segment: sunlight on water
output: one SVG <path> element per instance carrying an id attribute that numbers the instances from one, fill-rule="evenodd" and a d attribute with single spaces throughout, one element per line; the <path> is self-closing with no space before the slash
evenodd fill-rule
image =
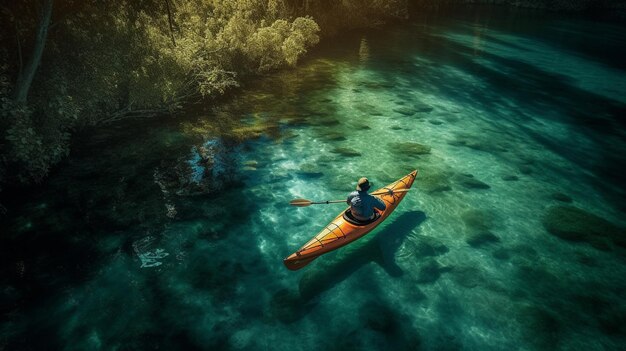
<path id="1" fill-rule="evenodd" d="M 572 82 L 575 86 L 585 90 L 589 93 L 602 95 L 607 98 L 626 103 L 626 98 L 623 93 L 626 89 L 626 81 L 613 78 L 623 76 L 624 72 L 593 61 L 586 57 L 581 57 L 575 52 L 570 52 L 531 40 L 516 36 L 503 34 L 491 29 L 483 39 L 479 50 L 473 52 L 473 56 L 480 56 L 484 53 L 486 57 L 484 62 L 494 68 L 501 68 L 506 72 L 507 68 L 491 61 L 488 57 L 492 57 L 496 61 L 504 59 L 525 64 L 558 76 L 564 76 Z M 462 45 L 476 49 L 475 44 L 475 36 L 461 33 L 444 33 L 445 38 Z"/>
<path id="2" fill-rule="evenodd" d="M 78 217 L 66 203 L 30 209 L 32 218 L 70 237 L 63 245 L 93 253 L 78 258 L 93 265 L 83 280 L 51 282 L 57 288 L 47 302 L 26 313 L 51 316 L 42 328 L 58 335 L 65 349 L 272 349 L 348 349 L 587 350 L 618 349 L 624 334 L 624 274 L 624 186 L 620 168 L 626 149 L 623 125 L 616 117 L 624 108 L 626 73 L 525 30 L 537 24 L 529 18 L 526 26 L 510 27 L 498 21 L 477 25 L 474 19 L 461 17 L 406 25 L 346 38 L 325 47 L 296 69 L 265 78 L 211 114 L 179 122 L 147 135 L 140 152 L 136 141 L 113 145 L 109 159 L 83 159 L 81 167 L 70 165 L 51 181 L 49 197 L 60 191 L 88 210 L 88 217 Z M 287 204 L 296 197 L 318 201 L 344 199 L 359 177 L 367 176 L 378 188 L 417 168 L 420 172 L 412 190 L 384 224 L 357 242 L 322 257 L 296 273 L 286 270 L 281 260 L 304 244 L 346 206 L 342 204 L 293 208 Z M 28 318 L 0 330 L 17 341 L 22 329 L 33 327 Z M 112 175 L 104 172 L 97 187 L 85 173 L 92 169 L 121 169 Z M 224 135 L 215 132 L 216 119 L 227 126 Z M 66 190 L 68 179 L 74 179 L 80 191 Z M 615 28 L 605 28 L 593 34 L 599 37 Z M 80 223 L 83 231 L 67 231 Z M 203 172 L 209 163 L 214 173 Z"/>

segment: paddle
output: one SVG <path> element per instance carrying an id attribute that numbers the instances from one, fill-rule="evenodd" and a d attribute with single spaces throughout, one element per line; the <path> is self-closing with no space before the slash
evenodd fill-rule
<path id="1" fill-rule="evenodd" d="M 310 200 L 306 199 L 295 199 L 291 201 L 290 200 L 290 205 L 298 207 L 305 207 L 316 204 L 321 204 L 342 203 L 346 203 L 346 200 L 333 200 L 318 202 L 314 202 Z M 402 189 L 398 190 L 392 190 L 381 192 L 377 192 L 370 194 L 373 195 L 383 195 L 392 193 L 396 193 L 407 192 L 411 190 L 409 189 Z"/>

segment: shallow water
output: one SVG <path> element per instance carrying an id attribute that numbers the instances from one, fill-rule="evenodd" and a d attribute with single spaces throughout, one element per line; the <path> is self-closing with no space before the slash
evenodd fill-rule
<path id="1" fill-rule="evenodd" d="M 78 139 L 72 157 L 55 171 L 48 182 L 28 194 L 13 192 L 3 221 L 0 349 L 259 349 L 594 350 L 617 350 L 626 342 L 625 252 L 618 240 L 586 238 L 565 239 L 547 232 L 545 220 L 556 206 L 573 206 L 626 228 L 624 197 L 626 78 L 624 27 L 533 12 L 470 12 L 421 17 L 408 24 L 360 34 L 350 34 L 324 45 L 297 68 L 258 81 L 228 103 L 171 120 L 128 123 Z M 417 168 L 420 172 L 413 188 L 389 219 L 367 237 L 319 259 L 297 273 L 286 270 L 281 260 L 305 243 L 342 209 L 342 205 L 293 208 L 287 203 L 296 196 L 317 200 L 342 199 L 360 176 L 367 176 L 379 187 Z M 200 158 L 205 151 L 214 167 L 206 171 Z"/>

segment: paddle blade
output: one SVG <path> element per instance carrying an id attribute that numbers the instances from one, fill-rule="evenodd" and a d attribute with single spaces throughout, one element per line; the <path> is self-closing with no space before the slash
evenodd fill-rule
<path id="1" fill-rule="evenodd" d="M 312 203 L 312 201 L 305 199 L 295 199 L 291 201 L 290 200 L 290 205 L 298 207 L 306 207 L 311 205 Z"/>

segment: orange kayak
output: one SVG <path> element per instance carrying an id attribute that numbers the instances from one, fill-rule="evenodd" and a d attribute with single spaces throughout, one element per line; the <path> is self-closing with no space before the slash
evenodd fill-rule
<path id="1" fill-rule="evenodd" d="M 291 270 L 297 270 L 305 266 L 318 257 L 326 253 L 334 250 L 346 245 L 370 232 L 386 219 L 395 209 L 408 192 L 395 192 L 393 191 L 410 189 L 417 175 L 417 170 L 414 171 L 400 179 L 390 184 L 371 193 L 386 193 L 382 195 L 376 195 L 384 201 L 386 205 L 386 210 L 378 212 L 376 220 L 368 224 L 356 224 L 344 215 L 347 210 L 343 211 L 323 229 L 302 247 L 288 257 L 284 259 L 284 263 L 287 268 Z"/>

